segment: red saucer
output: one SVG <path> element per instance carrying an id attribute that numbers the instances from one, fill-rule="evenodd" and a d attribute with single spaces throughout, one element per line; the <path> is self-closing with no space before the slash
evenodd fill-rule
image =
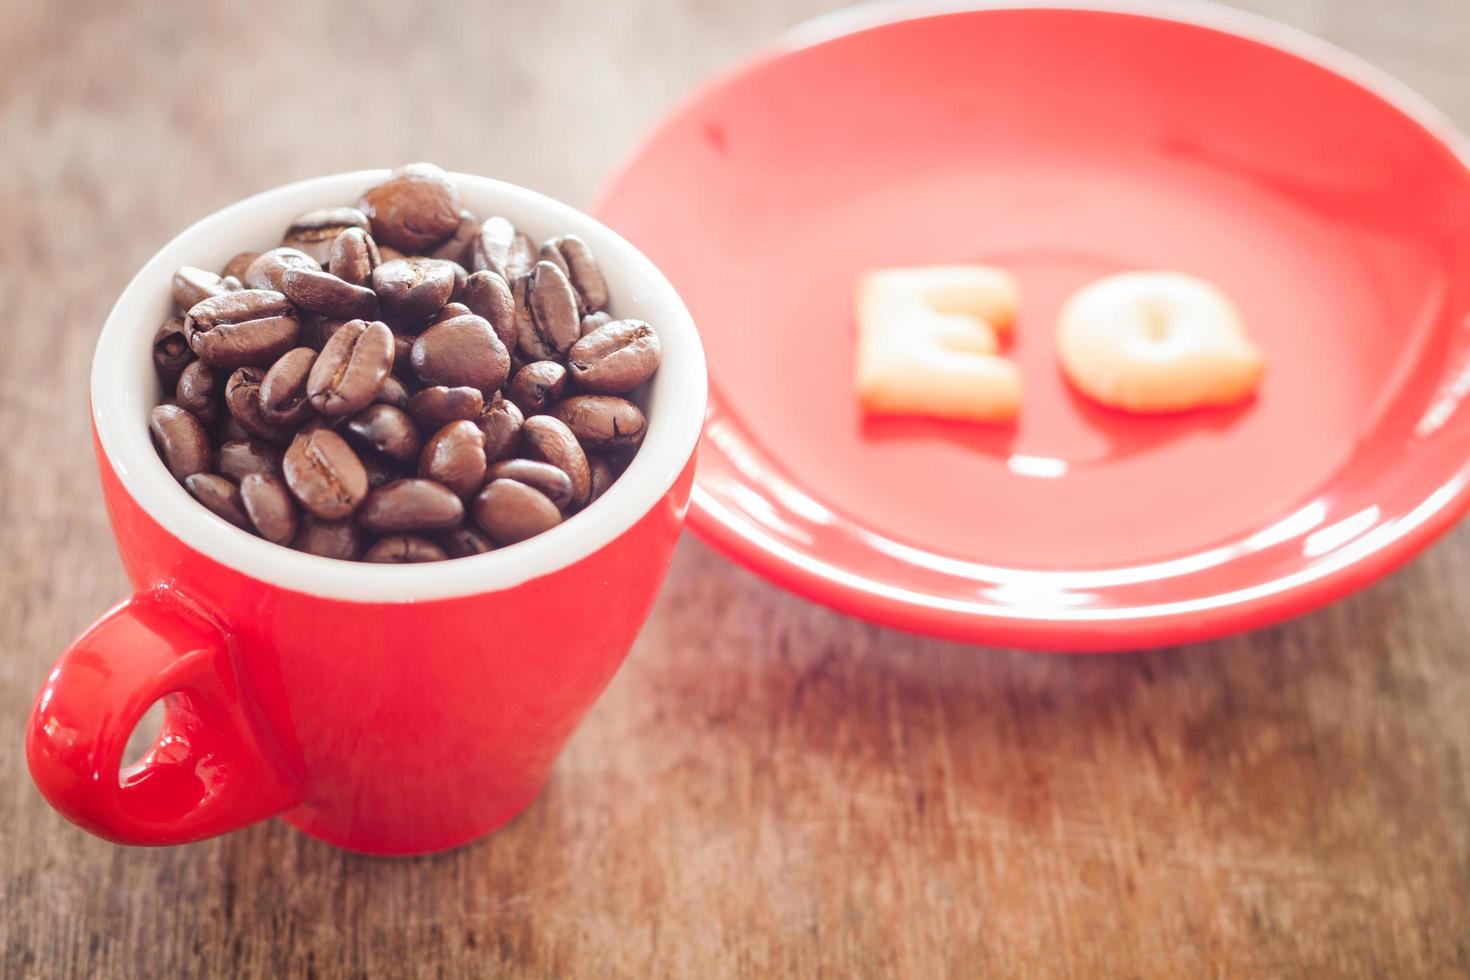
<path id="1" fill-rule="evenodd" d="M 715 546 L 773 581 L 821 602 L 884 624 L 983 643 L 1065 650 L 1103 650 L 1182 643 L 1260 626 L 1330 602 L 1398 566 L 1453 523 L 1470 503 L 1470 320 L 1470 154 L 1451 126 L 1403 86 L 1324 43 L 1255 17 L 1219 10 L 1195 18 L 1083 9 L 992 7 L 872 24 L 865 9 L 812 23 L 780 48 L 706 88 L 667 118 L 608 187 L 596 212 L 659 263 L 691 308 L 707 345 L 713 391 L 689 523 Z M 869 267 L 957 262 L 1005 265 L 1019 276 L 1024 302 L 1012 349 L 1027 382 L 1023 417 L 1013 428 L 864 418 L 852 396 L 852 283 Z M 1099 408 L 1075 395 L 1058 371 L 1053 346 L 1055 316 L 1066 296 L 1094 278 L 1123 269 L 1184 270 L 1215 282 L 1235 300 L 1270 366 L 1256 400 L 1237 408 L 1146 419 Z"/>

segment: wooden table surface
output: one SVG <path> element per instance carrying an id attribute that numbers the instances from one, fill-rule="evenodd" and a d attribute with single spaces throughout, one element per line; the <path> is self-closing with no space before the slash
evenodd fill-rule
<path id="1" fill-rule="evenodd" d="M 274 822 L 194 846 L 162 850 L 116 848 L 71 827 L 45 805 L 25 774 L 21 723 L 54 655 L 126 587 L 101 507 L 87 432 L 87 362 L 104 313 L 135 268 L 178 228 L 244 194 L 307 175 L 421 159 L 506 178 L 582 204 L 639 133 L 691 86 L 827 4 L 826 0 L 488 4 L 256 2 L 202 6 L 0 0 L 0 721 L 0 976 L 944 976 L 1467 975 L 1470 958 L 1470 528 L 1455 532 L 1405 571 L 1353 598 L 1292 624 L 1215 644 L 1125 656 L 1060 658 L 932 641 L 866 625 L 790 597 L 686 538 L 657 607 L 628 662 L 564 754 L 545 796 L 499 835 L 449 855 L 387 862 L 341 853 Z M 1394 71 L 1470 128 L 1470 4 L 1463 0 L 1252 0 L 1251 8 L 1306 27 Z"/>

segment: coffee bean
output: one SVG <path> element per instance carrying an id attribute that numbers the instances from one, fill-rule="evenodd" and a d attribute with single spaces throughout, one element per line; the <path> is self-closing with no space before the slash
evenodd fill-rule
<path id="1" fill-rule="evenodd" d="M 297 511 L 284 482 L 273 473 L 248 473 L 240 480 L 239 493 L 244 510 L 251 523 L 262 537 L 277 544 L 288 544 L 297 532 Z"/>
<path id="2" fill-rule="evenodd" d="M 506 397 L 517 405 L 525 415 L 534 415 L 542 412 L 551 404 L 561 397 L 566 385 L 567 369 L 558 361 L 544 360 L 531 362 L 518 370 L 506 388 Z"/>
<path id="3" fill-rule="evenodd" d="M 291 441 L 293 434 L 290 427 L 272 422 L 267 416 L 261 403 L 261 387 L 266 371 L 254 366 L 246 366 L 238 369 L 231 374 L 225 385 L 225 402 L 229 413 L 250 436 L 277 445 L 284 445 Z"/>
<path id="4" fill-rule="evenodd" d="M 240 483 L 247 475 L 254 473 L 281 475 L 281 451 L 264 442 L 251 439 L 224 441 L 218 452 L 215 468 L 220 474 Z"/>
<path id="5" fill-rule="evenodd" d="M 570 281 L 569 269 L 565 259 L 552 243 L 543 243 L 538 252 L 538 261 L 546 261 L 558 267 L 564 275 L 567 275 Z"/>
<path id="6" fill-rule="evenodd" d="M 364 561 L 374 563 L 419 563 L 441 561 L 448 558 L 447 553 L 436 543 L 418 535 L 390 535 L 380 539 L 370 547 L 363 557 Z"/>
<path id="7" fill-rule="evenodd" d="M 433 538 L 449 558 L 457 558 L 486 553 L 494 550 L 494 544 L 479 531 L 469 525 L 434 533 Z"/>
<path id="8" fill-rule="evenodd" d="M 266 372 L 261 382 L 259 395 L 261 412 L 267 421 L 277 426 L 298 426 L 312 416 L 312 407 L 308 400 L 307 379 L 317 358 L 317 352 L 308 347 L 297 347 L 282 355 Z"/>
<path id="9" fill-rule="evenodd" d="M 589 504 L 596 501 L 608 488 L 615 478 L 615 474 L 607 461 L 603 457 L 589 457 L 590 486 Z"/>
<path id="10" fill-rule="evenodd" d="M 279 247 L 262 253 L 253 261 L 246 271 L 243 281 L 247 288 L 281 291 L 283 275 L 287 269 L 297 268 L 319 271 L 321 267 L 318 261 L 300 250 L 288 247 Z"/>
<path id="11" fill-rule="evenodd" d="M 244 288 L 243 282 L 239 279 L 233 276 L 224 276 L 221 280 L 221 286 L 227 291 L 237 291 Z"/>
<path id="12" fill-rule="evenodd" d="M 408 384 L 418 384 L 413 372 L 411 361 L 411 349 L 417 335 L 407 334 L 394 330 L 393 334 L 394 346 L 394 354 L 393 371 Z"/>
<path id="13" fill-rule="evenodd" d="M 646 419 L 638 406 L 621 397 L 606 395 L 575 395 L 558 403 L 552 414 L 567 426 L 588 452 L 602 452 L 640 444 L 646 431 Z"/>
<path id="14" fill-rule="evenodd" d="M 370 227 L 367 217 L 356 208 L 344 207 L 330 207 L 309 211 L 297 217 L 288 228 L 283 241 L 284 246 L 295 248 L 309 255 L 319 263 L 326 263 L 335 240 L 343 231 L 352 228 L 367 232 Z"/>
<path id="15" fill-rule="evenodd" d="M 450 528 L 460 523 L 465 511 L 459 497 L 447 487 L 427 479 L 409 478 L 395 481 L 370 491 L 357 516 L 359 524 L 378 534 Z"/>
<path id="16" fill-rule="evenodd" d="M 153 343 L 153 364 L 160 383 L 165 391 L 173 392 L 185 367 L 196 358 L 189 346 L 184 332 L 182 319 L 175 317 L 164 322 L 156 331 Z"/>
<path id="17" fill-rule="evenodd" d="M 329 272 L 346 282 L 359 287 L 370 287 L 372 272 L 380 264 L 381 258 L 376 244 L 368 233 L 358 228 L 346 228 L 333 241 L 328 255 L 327 266 Z"/>
<path id="18" fill-rule="evenodd" d="M 170 473 L 181 482 L 189 476 L 207 471 L 209 467 L 211 449 L 209 437 L 203 425 L 192 413 L 176 405 L 157 405 L 150 411 L 149 426 L 152 439 Z"/>
<path id="19" fill-rule="evenodd" d="M 507 219 L 496 216 L 487 219 L 483 222 L 471 244 L 470 269 L 475 272 L 488 270 L 504 278 L 507 274 L 510 251 L 516 235 L 515 229 Z"/>
<path id="20" fill-rule="evenodd" d="M 242 529 L 251 530 L 252 526 L 242 504 L 240 489 L 231 481 L 219 475 L 201 472 L 190 475 L 184 481 L 185 487 L 192 496 L 217 516 Z"/>
<path id="21" fill-rule="evenodd" d="M 215 442 L 222 444 L 227 442 L 253 440 L 254 436 L 240 424 L 231 413 L 226 411 L 214 426 L 215 434 Z M 228 408 L 228 385 L 226 403 Z"/>
<path id="22" fill-rule="evenodd" d="M 384 261 L 372 271 L 372 287 L 378 298 L 382 314 L 396 326 L 415 330 L 430 319 L 450 298 L 455 285 L 453 269 L 446 263 L 429 259 L 412 258 Z"/>
<path id="23" fill-rule="evenodd" d="M 422 431 L 436 432 L 445 425 L 459 419 L 478 420 L 484 408 L 484 399 L 479 389 L 468 387 L 434 386 L 421 390 L 409 399 L 407 410 Z"/>
<path id="24" fill-rule="evenodd" d="M 396 377 L 390 374 L 383 381 L 374 400 L 378 403 L 390 405 L 397 408 L 406 410 L 409 404 L 410 396 L 404 384 Z"/>
<path id="25" fill-rule="evenodd" d="M 465 386 L 489 391 L 505 383 L 509 370 L 509 355 L 484 318 L 472 314 L 433 325 L 414 341 L 410 356 L 413 369 L 419 380 L 428 385 Z"/>
<path id="26" fill-rule="evenodd" d="M 406 259 L 408 257 L 405 253 L 394 247 L 378 243 L 377 246 L 381 262 Z"/>
<path id="27" fill-rule="evenodd" d="M 393 365 L 394 339 L 387 326 L 380 322 L 353 320 L 343 325 L 326 344 L 311 370 L 308 382 L 309 402 L 321 415 L 334 418 L 353 414 L 372 403 Z"/>
<path id="28" fill-rule="evenodd" d="M 503 278 L 493 271 L 477 271 L 468 278 L 464 292 L 464 303 L 468 310 L 486 319 L 496 334 L 508 351 L 515 349 L 517 335 L 516 312 L 516 302 L 511 288 Z"/>
<path id="29" fill-rule="evenodd" d="M 631 391 L 649 379 L 658 368 L 661 358 L 661 346 L 657 335 L 646 322 L 631 319 L 611 322 L 595 330 L 578 340 L 567 353 L 567 363 L 573 384 L 584 391 L 603 394 L 621 394 Z"/>
<path id="30" fill-rule="evenodd" d="M 552 356 L 564 354 L 580 337 L 580 321 L 577 298 L 565 274 L 555 265 L 542 260 L 534 266 L 526 285 L 526 301 L 534 343 L 524 336 L 518 336 L 523 353 L 530 359 L 546 359 Z"/>
<path id="31" fill-rule="evenodd" d="M 191 308 L 184 322 L 185 337 L 196 355 L 211 366 L 227 370 L 243 366 L 268 364 L 294 345 L 300 331 L 300 324 L 285 296 L 278 292 L 254 289 L 220 294 L 202 301 Z"/>
<path id="32" fill-rule="evenodd" d="M 560 523 L 563 515 L 552 501 L 536 489 L 511 479 L 496 479 L 483 489 L 474 501 L 473 512 L 475 520 L 493 542 L 502 546 L 513 544 L 541 533 Z"/>
<path id="33" fill-rule="evenodd" d="M 475 312 L 461 302 L 451 302 L 445 305 L 435 316 L 430 325 L 436 324 L 461 316 L 471 314 Z"/>
<path id="34" fill-rule="evenodd" d="M 527 459 L 507 459 L 490 465 L 486 472 L 486 480 L 511 479 L 540 491 L 560 509 L 565 510 L 573 501 L 573 488 L 571 480 L 563 470 L 546 462 Z"/>
<path id="35" fill-rule="evenodd" d="M 529 237 L 521 233 L 517 233 L 511 245 L 504 276 L 507 282 L 513 283 L 517 279 L 529 274 L 537 261 L 537 250 L 535 245 Z"/>
<path id="36" fill-rule="evenodd" d="M 478 419 L 478 423 L 486 438 L 485 451 L 488 460 L 493 461 L 503 459 L 513 455 L 519 450 L 524 419 L 523 413 L 510 401 L 499 398 L 489 406 Z"/>
<path id="37" fill-rule="evenodd" d="M 250 266 L 261 253 L 248 251 L 236 254 L 221 271 L 220 275 L 224 278 L 230 278 L 243 282 Z"/>
<path id="38" fill-rule="evenodd" d="M 582 319 L 580 325 L 580 333 L 583 338 L 600 327 L 612 322 L 611 316 L 603 310 L 586 315 Z"/>
<path id="39" fill-rule="evenodd" d="M 462 496 L 472 493 L 480 488 L 484 481 L 486 466 L 484 434 L 473 421 L 459 419 L 444 426 L 425 443 L 419 460 L 419 476 L 442 484 Z"/>
<path id="40" fill-rule="evenodd" d="M 365 453 L 360 457 L 367 475 L 369 491 L 400 478 L 401 474 L 399 467 L 390 461 L 376 454 L 370 453 Z"/>
<path id="41" fill-rule="evenodd" d="M 299 529 L 291 545 L 296 549 L 318 556 L 343 560 L 358 560 L 366 543 L 366 536 L 352 519 L 330 521 L 317 519 L 309 514 L 302 514 L 299 520 Z"/>
<path id="42" fill-rule="evenodd" d="M 171 291 L 176 307 L 181 311 L 187 311 L 202 300 L 229 291 L 223 283 L 222 277 L 206 270 L 184 265 L 174 273 L 171 284 Z"/>
<path id="43" fill-rule="evenodd" d="M 583 314 L 604 310 L 609 300 L 607 285 L 599 264 L 586 242 L 576 235 L 562 235 L 551 239 L 546 243 L 559 254 L 570 282 L 579 299 L 579 306 Z"/>
<path id="44" fill-rule="evenodd" d="M 350 417 L 345 426 L 347 434 L 362 445 L 405 467 L 414 465 L 418 461 L 421 443 L 419 432 L 413 421 L 404 411 L 386 404 L 372 404 Z"/>
<path id="45" fill-rule="evenodd" d="M 219 416 L 219 404 L 222 399 L 223 387 L 217 374 L 204 362 L 196 360 L 190 363 L 181 374 L 176 389 L 176 401 L 179 406 L 189 411 L 204 424 L 213 423 Z"/>
<path id="46" fill-rule="evenodd" d="M 466 285 L 468 276 L 466 270 L 459 263 L 445 259 L 424 258 L 419 261 L 430 262 L 441 262 L 448 266 L 453 275 L 453 286 L 450 296 L 450 302 L 457 302 L 462 299 Z"/>
<path id="47" fill-rule="evenodd" d="M 378 306 L 377 295 L 370 289 L 349 283 L 328 272 L 299 269 L 288 269 L 281 275 L 282 291 L 298 309 L 318 315 L 342 320 L 375 318 Z"/>
<path id="48" fill-rule="evenodd" d="M 453 234 L 459 226 L 461 204 L 459 192 L 441 169 L 431 164 L 417 163 L 399 168 L 385 181 L 368 190 L 358 203 L 358 207 L 370 220 L 373 237 L 380 243 L 401 249 L 410 254 L 423 254 Z"/>
<path id="49" fill-rule="evenodd" d="M 451 237 L 435 248 L 429 253 L 430 257 L 451 260 L 465 266 L 470 261 L 472 243 L 480 232 L 481 224 L 477 216 L 467 209 L 461 209 L 459 216 L 459 224 Z"/>
<path id="50" fill-rule="evenodd" d="M 350 447 L 337 433 L 325 428 L 319 428 L 313 431 L 300 433 L 292 441 L 283 458 L 283 470 L 287 485 L 303 507 L 317 517 L 329 520 L 345 517 L 358 508 L 368 494 L 367 475 L 360 460 Z"/>
<path id="51" fill-rule="evenodd" d="M 528 457 L 547 462 L 563 470 L 572 481 L 574 506 L 583 506 L 590 495 L 590 473 L 585 452 L 571 430 L 559 419 L 546 415 L 536 415 L 526 419 L 522 427 L 522 440 Z"/>

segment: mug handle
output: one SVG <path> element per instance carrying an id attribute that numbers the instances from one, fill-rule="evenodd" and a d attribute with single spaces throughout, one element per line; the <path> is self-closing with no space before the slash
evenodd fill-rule
<path id="1" fill-rule="evenodd" d="M 167 845 L 194 841 L 245 826 L 297 805 L 302 796 L 298 781 L 264 751 L 250 723 L 224 634 L 174 594 L 161 589 L 134 595 L 101 617 L 61 655 L 37 698 L 27 729 L 26 750 L 31 776 L 50 804 L 80 827 L 109 840 L 132 845 Z M 162 697 L 165 709 L 161 734 L 138 763 L 121 769 L 128 739 L 147 709 Z"/>

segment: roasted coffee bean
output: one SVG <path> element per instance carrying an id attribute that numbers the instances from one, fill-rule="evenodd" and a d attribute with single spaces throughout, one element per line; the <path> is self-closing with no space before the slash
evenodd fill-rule
<path id="1" fill-rule="evenodd" d="M 353 320 L 343 325 L 324 346 L 310 372 L 308 387 L 311 406 L 321 415 L 334 418 L 353 414 L 371 404 L 392 367 L 394 355 L 394 339 L 384 323 Z"/>
<path id="2" fill-rule="evenodd" d="M 583 317 L 580 324 L 580 333 L 583 338 L 601 327 L 613 321 L 610 315 L 604 311 L 599 311 Z"/>
<path id="3" fill-rule="evenodd" d="M 460 223 L 461 195 L 443 170 L 431 164 L 417 163 L 399 168 L 385 181 L 368 190 L 358 203 L 358 208 L 370 219 L 372 236 L 382 245 L 388 245 L 416 255 L 425 253 L 456 232 Z"/>
<path id="4" fill-rule="evenodd" d="M 615 475 L 609 463 L 603 457 L 589 457 L 590 486 L 589 504 L 596 501 L 608 488 L 615 479 Z"/>
<path id="5" fill-rule="evenodd" d="M 184 368 L 196 358 L 185 337 L 182 319 L 175 317 L 164 322 L 156 331 L 153 344 L 153 364 L 160 383 L 165 391 L 173 393 Z"/>
<path id="6" fill-rule="evenodd" d="M 449 300 L 455 285 L 454 272 L 449 264 L 433 259 L 410 258 L 384 261 L 372 271 L 372 287 L 378 298 L 382 314 L 397 327 L 416 329 L 429 320 Z"/>
<path id="7" fill-rule="evenodd" d="M 395 481 L 375 489 L 369 493 L 357 515 L 358 522 L 369 530 L 379 534 L 446 529 L 459 524 L 463 517 L 464 509 L 460 498 L 448 488 L 431 480 L 410 478 Z"/>
<path id="8" fill-rule="evenodd" d="M 394 356 L 393 371 L 408 383 L 414 383 L 418 380 L 414 377 L 411 361 L 411 349 L 417 335 L 403 333 L 395 330 L 393 334 L 394 346 Z"/>
<path id="9" fill-rule="evenodd" d="M 349 228 L 342 231 L 332 242 L 327 261 L 328 272 L 355 286 L 370 287 L 372 272 L 381 262 L 380 253 L 372 237 L 360 228 Z"/>
<path id="10" fill-rule="evenodd" d="M 588 452 L 604 452 L 640 444 L 646 431 L 646 419 L 637 405 L 621 397 L 608 395 L 575 395 L 558 403 L 552 413 L 568 427 Z"/>
<path id="11" fill-rule="evenodd" d="M 449 302 L 436 315 L 431 324 L 432 325 L 460 316 L 472 314 L 475 312 L 461 302 Z"/>
<path id="12" fill-rule="evenodd" d="M 529 275 L 537 260 L 537 250 L 533 241 L 525 234 L 517 233 L 511 245 L 504 277 L 507 282 L 513 283 L 516 279 Z"/>
<path id="13" fill-rule="evenodd" d="M 516 345 L 510 348 L 520 362 L 515 365 L 515 369 L 530 361 L 557 358 L 557 352 L 550 347 L 542 344 L 535 331 L 529 301 L 529 292 L 530 276 L 526 275 L 511 281 L 511 285 L 514 307 L 514 320 L 516 332 Z"/>
<path id="14" fill-rule="evenodd" d="M 475 272 L 488 270 L 504 278 L 507 274 L 510 251 L 516 235 L 515 229 L 506 218 L 495 216 L 485 220 L 481 225 L 476 236 L 472 241 L 469 259 L 471 271 Z"/>
<path id="15" fill-rule="evenodd" d="M 494 544 L 479 531 L 469 525 L 448 530 L 437 532 L 433 535 L 434 540 L 445 552 L 448 557 L 453 558 L 467 557 L 494 551 Z"/>
<path id="16" fill-rule="evenodd" d="M 514 455 L 520 448 L 524 415 L 512 402 L 499 398 L 487 407 L 477 421 L 486 437 L 485 451 L 488 461 L 495 461 Z"/>
<path id="17" fill-rule="evenodd" d="M 583 391 L 604 394 L 622 394 L 630 391 L 649 379 L 658 368 L 661 358 L 661 346 L 657 335 L 646 322 L 631 319 L 611 322 L 595 330 L 578 340 L 567 353 L 567 363 L 573 384 Z"/>
<path id="18" fill-rule="evenodd" d="M 453 421 L 460 419 L 478 420 L 484 409 L 484 397 L 479 389 L 468 387 L 434 386 L 421 390 L 409 399 L 407 410 L 422 432 L 434 432 Z"/>
<path id="19" fill-rule="evenodd" d="M 541 261 L 536 264 L 526 285 L 526 301 L 534 342 L 529 342 L 525 336 L 518 336 L 523 353 L 530 359 L 546 359 L 552 356 L 564 354 L 580 337 L 580 318 L 577 298 L 567 278 L 557 266 L 549 262 Z"/>
<path id="20" fill-rule="evenodd" d="M 296 507 L 282 479 L 271 473 L 247 473 L 240 481 L 239 492 L 244 511 L 257 532 L 264 538 L 277 544 L 287 545 L 296 534 L 298 524 Z"/>
<path id="21" fill-rule="evenodd" d="M 568 278 L 579 299 L 579 308 L 584 315 L 606 309 L 609 298 L 605 279 L 596 259 L 587 243 L 576 235 L 564 235 L 552 238 L 545 244 L 559 255 Z"/>
<path id="22" fill-rule="evenodd" d="M 288 247 L 279 247 L 262 253 L 253 261 L 246 271 L 243 281 L 247 288 L 281 291 L 282 277 L 287 269 L 298 268 L 319 271 L 321 267 L 318 261 L 300 250 Z"/>
<path id="23" fill-rule="evenodd" d="M 360 444 L 376 452 L 403 467 L 412 466 L 418 461 L 421 445 L 420 434 L 412 419 L 402 410 L 386 404 L 372 404 L 349 418 L 345 426 L 346 433 Z"/>
<path id="24" fill-rule="evenodd" d="M 237 291 L 244 288 L 243 282 L 239 279 L 233 276 L 224 276 L 221 280 L 221 286 L 227 291 Z"/>
<path id="25" fill-rule="evenodd" d="M 484 318 L 474 315 L 467 315 L 433 325 L 415 340 L 410 354 L 413 371 L 420 381 L 429 385 L 466 386 L 488 391 L 504 384 L 509 373 L 509 357 L 507 351 Z"/>
<path id="26" fill-rule="evenodd" d="M 220 275 L 224 278 L 232 278 L 243 283 L 250 265 L 258 258 L 260 253 L 247 251 L 236 254 L 225 266 L 221 271 Z"/>
<path id="27" fill-rule="evenodd" d="M 516 313 L 516 302 L 511 288 L 501 276 L 492 271 L 477 271 L 467 279 L 464 294 L 464 304 L 469 311 L 486 319 L 504 346 L 510 351 L 515 349 L 517 336 Z"/>
<path id="28" fill-rule="evenodd" d="M 376 318 L 378 305 L 377 295 L 370 289 L 349 283 L 328 272 L 300 269 L 288 269 L 281 275 L 282 291 L 293 304 L 304 311 L 326 317 L 343 320 Z"/>
<path id="29" fill-rule="evenodd" d="M 202 301 L 191 308 L 184 322 L 185 337 L 196 355 L 211 366 L 228 370 L 247 365 L 269 364 L 294 345 L 300 331 L 300 324 L 285 296 L 275 291 L 253 289 L 219 294 Z"/>
<path id="30" fill-rule="evenodd" d="M 150 410 L 149 428 L 152 439 L 170 473 L 180 481 L 191 475 L 206 472 L 209 468 L 211 449 L 209 437 L 203 425 L 192 413 L 177 405 L 159 405 Z"/>
<path id="31" fill-rule="evenodd" d="M 171 284 L 171 291 L 177 309 L 185 313 L 199 302 L 210 297 L 229 291 L 223 282 L 222 277 L 206 270 L 190 266 L 183 266 L 174 273 Z"/>
<path id="32" fill-rule="evenodd" d="M 326 427 L 299 433 L 292 441 L 283 458 L 283 471 L 287 485 L 303 507 L 317 517 L 330 520 L 346 517 L 359 507 L 368 493 L 367 475 L 359 458 L 341 436 Z"/>
<path id="33" fill-rule="evenodd" d="M 223 393 L 223 385 L 215 371 L 203 362 L 197 360 L 190 363 L 181 374 L 176 389 L 176 401 L 179 406 L 189 411 L 205 424 L 213 423 L 219 416 L 219 407 Z"/>
<path id="34" fill-rule="evenodd" d="M 281 474 L 281 454 L 280 450 L 264 442 L 251 439 L 225 441 L 219 448 L 215 467 L 216 471 L 238 483 L 251 473 Z"/>
<path id="35" fill-rule="evenodd" d="M 390 374 L 383 381 L 374 400 L 375 402 L 390 405 L 397 408 L 406 410 L 409 404 L 410 396 L 404 384 L 396 377 Z"/>
<path id="36" fill-rule="evenodd" d="M 220 444 L 235 441 L 254 440 L 254 436 L 240 424 L 230 412 L 226 411 L 214 426 L 215 434 L 215 443 Z M 226 403 L 228 408 L 228 384 Z"/>
<path id="37" fill-rule="evenodd" d="M 534 415 L 542 412 L 551 404 L 561 397 L 566 387 L 567 369 L 558 361 L 544 360 L 529 363 L 517 371 L 506 389 L 506 396 L 526 415 Z"/>
<path id="38" fill-rule="evenodd" d="M 390 461 L 372 453 L 365 453 L 360 457 L 367 475 L 369 491 L 398 479 L 402 476 L 399 468 Z"/>
<path id="39" fill-rule="evenodd" d="M 451 237 L 435 248 L 429 253 L 430 257 L 451 260 L 462 265 L 467 265 L 471 257 L 471 247 L 481 228 L 481 224 L 477 216 L 467 209 L 461 209 L 459 216 L 459 224 Z"/>
<path id="40" fill-rule="evenodd" d="M 483 489 L 473 503 L 473 514 L 476 522 L 497 545 L 510 545 L 541 533 L 560 523 L 563 515 L 552 501 L 536 489 L 511 479 L 496 479 Z"/>
<path id="41" fill-rule="evenodd" d="M 367 537 L 352 519 L 330 521 L 317 519 L 309 514 L 302 514 L 299 520 L 299 529 L 291 545 L 296 549 L 318 556 L 343 560 L 357 560 L 362 553 Z"/>
<path id="42" fill-rule="evenodd" d="M 311 417 L 312 407 L 308 400 L 307 380 L 318 355 L 311 347 L 297 347 L 282 355 L 266 372 L 260 386 L 260 408 L 266 420 L 277 426 L 298 426 Z"/>
<path id="43" fill-rule="evenodd" d="M 405 253 L 394 247 L 378 243 L 377 246 L 381 262 L 406 259 L 408 257 Z"/>
<path id="44" fill-rule="evenodd" d="M 468 276 L 468 274 L 462 265 L 451 260 L 443 259 L 425 258 L 420 261 L 431 262 L 443 262 L 449 267 L 453 275 L 454 284 L 450 296 L 450 302 L 458 302 L 463 298 Z"/>
<path id="45" fill-rule="evenodd" d="M 374 563 L 419 563 L 441 561 L 448 558 L 447 553 L 437 544 L 422 536 L 401 534 L 383 537 L 371 546 L 363 556 L 364 561 Z"/>
<path id="46" fill-rule="evenodd" d="M 571 480 L 564 471 L 548 463 L 537 460 L 523 459 L 506 459 L 488 466 L 485 480 L 510 479 L 532 487 L 542 493 L 560 509 L 565 510 L 573 501 L 573 488 Z"/>
<path id="47" fill-rule="evenodd" d="M 542 243 L 538 253 L 538 261 L 546 261 L 555 265 L 570 279 L 570 272 L 565 259 L 552 243 Z"/>
<path id="48" fill-rule="evenodd" d="M 314 316 L 303 322 L 301 341 L 319 351 L 323 348 L 332 335 L 347 321 L 335 318 Z"/>
<path id="49" fill-rule="evenodd" d="M 298 216 L 288 228 L 282 244 L 299 250 L 309 255 L 319 263 L 326 263 L 335 239 L 344 231 L 353 228 L 366 232 L 370 227 L 368 219 L 359 209 L 348 207 L 331 207 L 313 210 Z"/>
<path id="50" fill-rule="evenodd" d="M 233 482 L 222 476 L 203 472 L 190 475 L 184 481 L 185 487 L 192 496 L 217 516 L 242 529 L 252 530 L 251 523 L 243 507 L 240 490 Z"/>
<path id="51" fill-rule="evenodd" d="M 266 371 L 254 366 L 247 366 L 238 369 L 230 375 L 225 388 L 225 402 L 230 414 L 249 435 L 276 445 L 284 445 L 291 441 L 293 433 L 289 427 L 272 422 L 267 416 L 261 403 L 261 387 Z"/>
<path id="52" fill-rule="evenodd" d="M 580 507 L 587 502 L 590 492 L 590 473 L 585 453 L 576 437 L 560 419 L 546 415 L 536 415 L 526 419 L 522 427 L 522 442 L 529 457 L 547 462 L 563 470 L 570 477 L 573 487 L 573 504 Z"/>
<path id="53" fill-rule="evenodd" d="M 460 495 L 465 496 L 478 490 L 484 481 L 486 466 L 484 434 L 473 421 L 459 420 L 450 423 L 434 434 L 424 445 L 419 462 L 419 476 L 441 483 Z"/>

